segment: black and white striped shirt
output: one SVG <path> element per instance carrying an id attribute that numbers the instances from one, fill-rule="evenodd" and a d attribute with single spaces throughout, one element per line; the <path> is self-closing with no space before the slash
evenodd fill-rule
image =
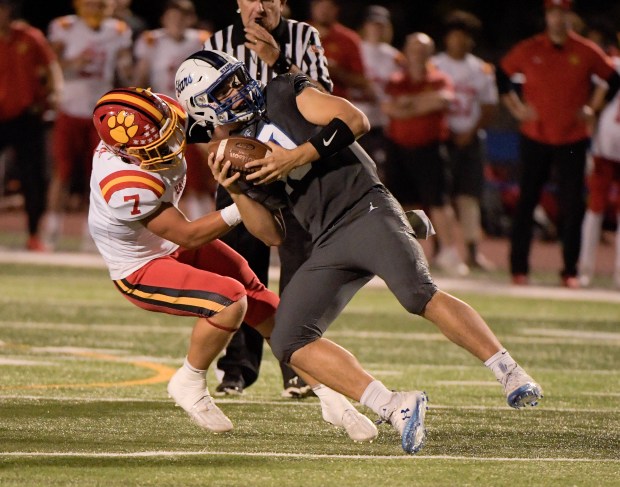
<path id="1" fill-rule="evenodd" d="M 327 60 L 316 29 L 307 23 L 281 18 L 281 22 L 271 33 L 281 49 L 292 62 L 296 66 L 313 80 L 317 81 L 327 90 L 331 93 L 333 86 L 327 67 Z M 204 49 L 222 51 L 244 62 L 252 77 L 264 84 L 277 76 L 276 72 L 258 57 L 256 53 L 243 45 L 246 40 L 242 22 L 239 18 L 235 23 L 213 34 L 204 44 Z"/>

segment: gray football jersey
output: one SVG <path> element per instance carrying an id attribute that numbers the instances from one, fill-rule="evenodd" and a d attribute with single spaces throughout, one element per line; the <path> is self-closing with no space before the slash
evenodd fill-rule
<path id="1" fill-rule="evenodd" d="M 294 215 L 304 228 L 311 234 L 314 241 L 335 223 L 373 187 L 381 185 L 374 162 L 356 141 L 348 147 L 328 158 L 315 161 L 291 171 L 285 181 L 284 188 L 287 194 L 289 205 Z M 272 141 L 287 149 L 292 149 L 305 142 L 323 128 L 307 121 L 297 109 L 296 96 L 308 86 L 312 86 L 312 82 L 303 74 L 277 76 L 265 87 L 266 113 L 259 121 L 248 126 L 241 130 L 241 135 L 257 137 L 261 141 Z"/>

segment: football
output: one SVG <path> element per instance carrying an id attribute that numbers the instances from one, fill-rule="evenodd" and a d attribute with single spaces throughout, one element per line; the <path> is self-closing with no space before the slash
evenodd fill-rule
<path id="1" fill-rule="evenodd" d="M 215 153 L 217 158 L 220 154 L 224 156 L 223 162 L 230 161 L 231 165 L 230 172 L 241 172 L 241 178 L 245 180 L 245 175 L 250 174 L 257 169 L 247 169 L 243 166 L 248 162 L 266 157 L 271 154 L 269 146 L 255 138 L 234 136 L 223 139 L 212 141 L 207 144 L 207 149 L 208 153 Z"/>

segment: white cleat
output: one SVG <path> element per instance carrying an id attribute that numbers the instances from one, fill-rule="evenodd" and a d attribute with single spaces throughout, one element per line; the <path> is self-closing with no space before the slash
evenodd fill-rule
<path id="1" fill-rule="evenodd" d="M 344 411 L 340 417 L 323 410 L 323 419 L 334 426 L 344 428 L 348 436 L 355 442 L 371 442 L 378 436 L 378 431 L 374 423 L 364 415 L 360 413 L 354 408 L 349 408 Z"/>
<path id="2" fill-rule="evenodd" d="M 233 430 L 233 425 L 231 421 L 213 401 L 212 397 L 207 394 L 190 408 L 185 410 L 193 422 L 203 429 L 216 433 L 223 433 Z"/>
<path id="3" fill-rule="evenodd" d="M 389 404 L 397 404 L 397 406 L 392 412 L 387 420 L 391 423 L 401 436 L 401 445 L 404 451 L 409 454 L 414 454 L 424 447 L 426 436 L 426 431 L 424 423 L 428 399 L 425 392 L 415 391 L 410 392 L 396 392 L 392 400 Z"/>
<path id="4" fill-rule="evenodd" d="M 167 388 L 170 397 L 174 400 L 176 404 L 186 411 L 192 421 L 203 429 L 217 433 L 223 433 L 233 429 L 233 425 L 230 420 L 213 401 L 206 387 L 204 382 L 200 382 L 200 391 L 195 390 L 198 388 L 183 384 L 178 371 L 171 379 Z M 198 400 L 194 399 L 199 396 Z"/>
<path id="5" fill-rule="evenodd" d="M 514 368 L 506 374 L 500 382 L 503 385 L 507 400 L 508 405 L 516 409 L 519 409 L 528 406 L 536 407 L 539 399 L 543 398 L 543 392 L 541 386 L 537 383 L 519 366 L 515 364 Z"/>

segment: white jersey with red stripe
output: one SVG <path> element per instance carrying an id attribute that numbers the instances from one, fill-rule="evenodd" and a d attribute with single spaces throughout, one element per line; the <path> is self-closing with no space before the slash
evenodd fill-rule
<path id="1" fill-rule="evenodd" d="M 144 32 L 137 41 L 134 49 L 134 53 L 137 60 L 148 59 L 150 69 L 149 76 L 149 84 L 154 92 L 163 93 L 174 96 L 175 92 L 174 84 L 176 71 L 185 58 L 197 51 L 201 50 L 204 43 L 209 38 L 210 34 L 207 30 L 186 29 L 183 34 L 183 38 L 179 40 L 175 39 L 168 34 L 164 28 Z"/>
<path id="2" fill-rule="evenodd" d="M 481 114 L 481 105 L 494 105 L 498 103 L 498 93 L 495 81 L 495 75 L 492 66 L 481 59 L 469 53 L 462 60 L 454 59 L 443 51 L 432 58 L 432 63 L 440 70 L 450 76 L 454 85 L 455 97 L 451 104 L 448 116 L 450 130 L 455 133 L 463 133 L 471 131 L 478 124 Z"/>
<path id="3" fill-rule="evenodd" d="M 88 220 L 90 233 L 107 266 L 112 279 L 117 280 L 126 277 L 153 259 L 173 253 L 179 246 L 150 232 L 140 221 L 154 212 L 164 203 L 170 203 L 177 206 L 185 185 L 187 167 L 184 159 L 181 165 L 165 171 L 155 172 L 148 172 L 131 163 L 127 163 L 107 149 L 104 144 L 100 143 L 94 153 L 90 185 L 90 202 Z"/>
<path id="4" fill-rule="evenodd" d="M 592 142 L 592 154 L 596 156 L 602 157 L 608 160 L 620 162 L 620 90 L 611 101 L 605 106 L 600 115 Z M 620 57 L 614 57 L 613 59 L 616 70 L 620 73 Z"/>
<path id="5" fill-rule="evenodd" d="M 122 21 L 110 18 L 104 19 L 97 30 L 93 29 L 82 19 L 75 14 L 54 19 L 50 24 L 49 31 L 49 41 L 60 46 L 63 59 L 70 60 L 82 57 L 89 60 L 77 70 L 65 70 L 65 78 L 60 103 L 61 111 L 75 117 L 90 118 L 97 101 L 101 95 L 113 88 L 119 50 L 131 48 L 131 31 L 127 24 Z"/>

